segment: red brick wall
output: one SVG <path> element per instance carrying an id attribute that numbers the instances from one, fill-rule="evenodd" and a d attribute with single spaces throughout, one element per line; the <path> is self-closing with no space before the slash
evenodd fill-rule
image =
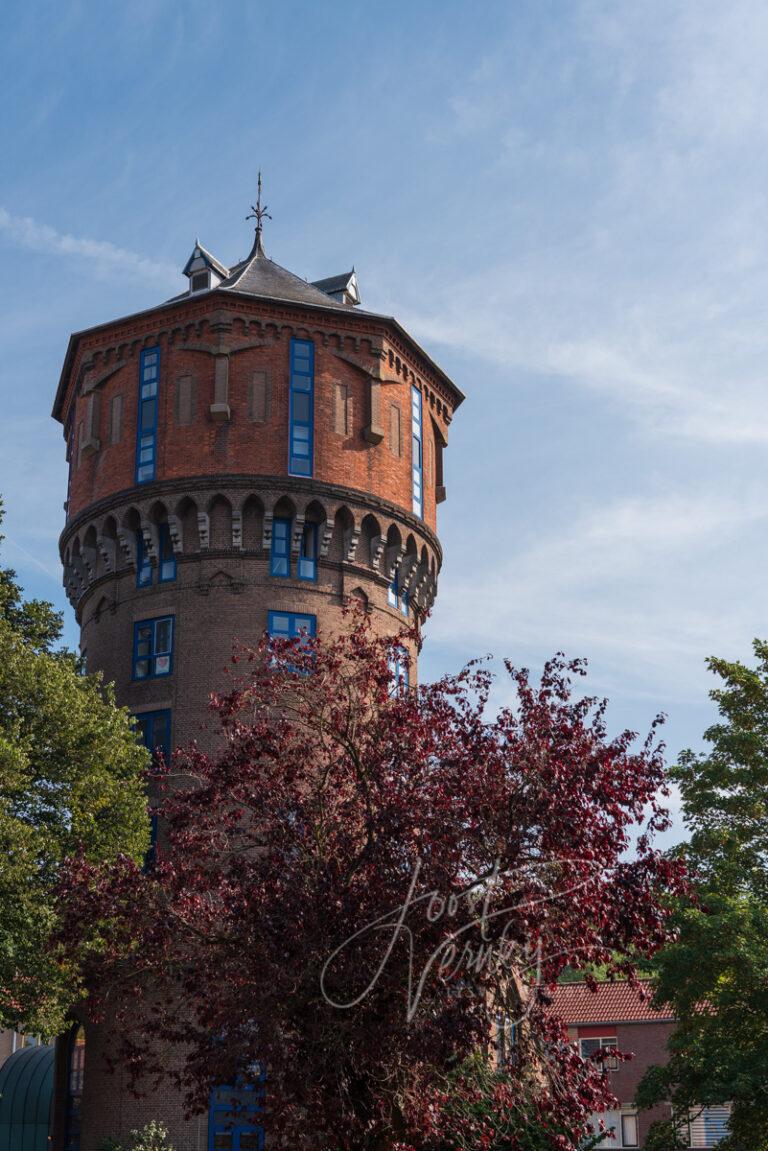
<path id="1" fill-rule="evenodd" d="M 638 1086 L 646 1071 L 652 1064 L 665 1064 L 668 1057 L 666 1046 L 668 1039 L 674 1028 L 674 1024 L 661 1021 L 629 1024 L 608 1024 L 601 1026 L 581 1027 L 577 1029 L 579 1038 L 615 1036 L 617 1049 L 634 1057 L 629 1061 L 620 1063 L 617 1070 L 608 1072 L 610 1088 L 622 1105 L 632 1105 Z M 640 1143 L 642 1147 L 652 1122 L 669 1118 L 669 1108 L 661 1105 L 651 1110 L 640 1112 L 638 1116 Z"/>
<path id="2" fill-rule="evenodd" d="M 274 325 L 259 346 L 239 349 L 248 342 L 240 333 L 245 324 L 234 324 L 227 339 L 211 324 L 203 324 L 201 335 L 172 338 L 167 332 L 147 331 L 140 341 L 137 330 L 121 321 L 82 338 L 70 373 L 64 408 L 64 424 L 72 420 L 75 434 L 68 518 L 73 518 L 89 504 L 134 486 L 139 358 L 140 347 L 158 344 L 161 349 L 157 480 L 226 474 L 287 475 L 289 343 L 292 336 L 315 339 L 315 479 L 358 489 L 412 510 L 410 382 L 416 381 L 422 390 L 424 438 L 434 441 L 433 421 L 445 439 L 452 411 L 446 393 L 405 366 L 405 359 L 377 355 L 372 348 L 390 348 L 378 333 L 356 349 L 354 366 L 347 358 L 349 338 L 341 336 L 324 345 L 338 315 L 327 318 L 313 317 L 313 331 L 297 325 Z M 214 390 L 214 353 L 229 352 L 229 421 L 216 423 L 209 412 Z M 271 411 L 267 424 L 252 423 L 247 414 L 247 389 L 255 371 L 266 371 L 271 388 Z M 176 380 L 190 374 L 196 382 L 196 419 L 192 426 L 176 427 L 173 409 Z M 97 381 L 100 450 L 80 458 L 78 430 L 85 427 L 90 384 Z M 350 387 L 352 398 L 352 434 L 345 439 L 334 431 L 334 394 L 337 383 Z M 371 420 L 369 376 L 381 376 L 379 424 L 385 435 L 379 444 L 370 443 L 362 433 Z M 434 529 L 436 520 L 435 475 L 427 476 L 427 463 L 435 453 L 424 444 L 424 521 Z M 119 444 L 108 444 L 107 429 L 110 401 L 118 392 L 123 398 L 122 434 Z M 394 401 L 402 412 L 402 455 L 398 459 L 389 448 L 389 405 Z M 268 318 L 270 310 L 255 300 L 250 310 Z M 199 301 L 186 305 L 199 311 Z"/>

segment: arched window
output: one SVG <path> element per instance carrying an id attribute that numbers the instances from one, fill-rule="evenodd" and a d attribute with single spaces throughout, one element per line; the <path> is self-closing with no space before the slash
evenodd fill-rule
<path id="1" fill-rule="evenodd" d="M 81 1121 L 81 1111 L 85 1065 L 85 1033 L 82 1025 L 77 1025 L 70 1034 L 67 1069 L 66 1121 L 64 1151 L 80 1151 Z"/>

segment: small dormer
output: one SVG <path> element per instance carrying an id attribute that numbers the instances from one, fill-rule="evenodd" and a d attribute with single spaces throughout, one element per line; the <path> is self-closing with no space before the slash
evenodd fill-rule
<path id="1" fill-rule="evenodd" d="M 189 278 L 189 295 L 196 294 L 216 288 L 221 281 L 229 277 L 230 271 L 202 246 L 198 240 L 188 261 L 182 273 Z"/>
<path id="2" fill-rule="evenodd" d="M 313 282 L 313 286 L 322 291 L 337 302 L 351 306 L 357 306 L 361 303 L 355 269 L 353 268 L 350 272 Z"/>

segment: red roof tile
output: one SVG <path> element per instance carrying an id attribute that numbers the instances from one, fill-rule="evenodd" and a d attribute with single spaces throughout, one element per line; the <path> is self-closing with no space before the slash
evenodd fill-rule
<path id="1" fill-rule="evenodd" d="M 674 1018 L 669 1008 L 657 1009 L 651 1006 L 652 986 L 650 980 L 641 980 L 642 993 L 625 982 L 599 983 L 595 992 L 591 991 L 585 983 L 560 984 L 554 990 L 551 1011 L 562 1018 L 567 1025 L 596 1025 L 604 1023 L 618 1023 L 670 1021 Z"/>

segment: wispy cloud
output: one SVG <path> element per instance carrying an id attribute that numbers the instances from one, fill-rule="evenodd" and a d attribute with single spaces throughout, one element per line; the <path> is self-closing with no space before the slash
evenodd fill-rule
<path id="1" fill-rule="evenodd" d="M 641 5 L 583 0 L 565 34 L 532 45 L 514 35 L 493 47 L 462 80 L 441 129 L 458 148 L 474 147 L 482 175 L 475 194 L 489 203 L 475 202 L 469 245 L 485 244 L 483 267 L 463 253 L 455 267 L 445 257 L 427 293 L 407 299 L 411 278 L 404 275 L 397 285 L 413 326 L 425 340 L 503 365 L 511 372 L 555 376 L 621 405 L 624 415 L 652 432 L 710 444 L 768 443 L 768 332 L 762 316 L 768 292 L 768 74 L 764 66 L 768 10 L 755 0 L 734 0 L 732 4 L 651 2 Z"/>
<path id="2" fill-rule="evenodd" d="M 0 206 L 0 235 L 15 246 L 36 252 L 61 257 L 73 257 L 89 262 L 100 276 L 105 274 L 127 276 L 171 289 L 179 284 L 179 269 L 170 263 L 149 259 L 105 241 L 63 233 L 30 217 L 14 215 Z"/>
<path id="3" fill-rule="evenodd" d="M 748 646 L 756 623 L 748 573 L 762 562 L 745 540 L 762 540 L 768 518 L 766 491 L 722 496 L 709 489 L 687 495 L 665 494 L 607 502 L 578 520 L 571 529 L 507 555 L 499 566 L 455 573 L 441 586 L 440 602 L 429 637 L 454 646 L 468 636 L 493 648 L 503 641 L 502 653 L 565 650 L 574 655 L 588 655 L 632 691 L 653 692 L 658 700 L 690 700 L 698 689 L 704 698 L 704 658 L 713 652 L 732 650 L 735 639 Z"/>

